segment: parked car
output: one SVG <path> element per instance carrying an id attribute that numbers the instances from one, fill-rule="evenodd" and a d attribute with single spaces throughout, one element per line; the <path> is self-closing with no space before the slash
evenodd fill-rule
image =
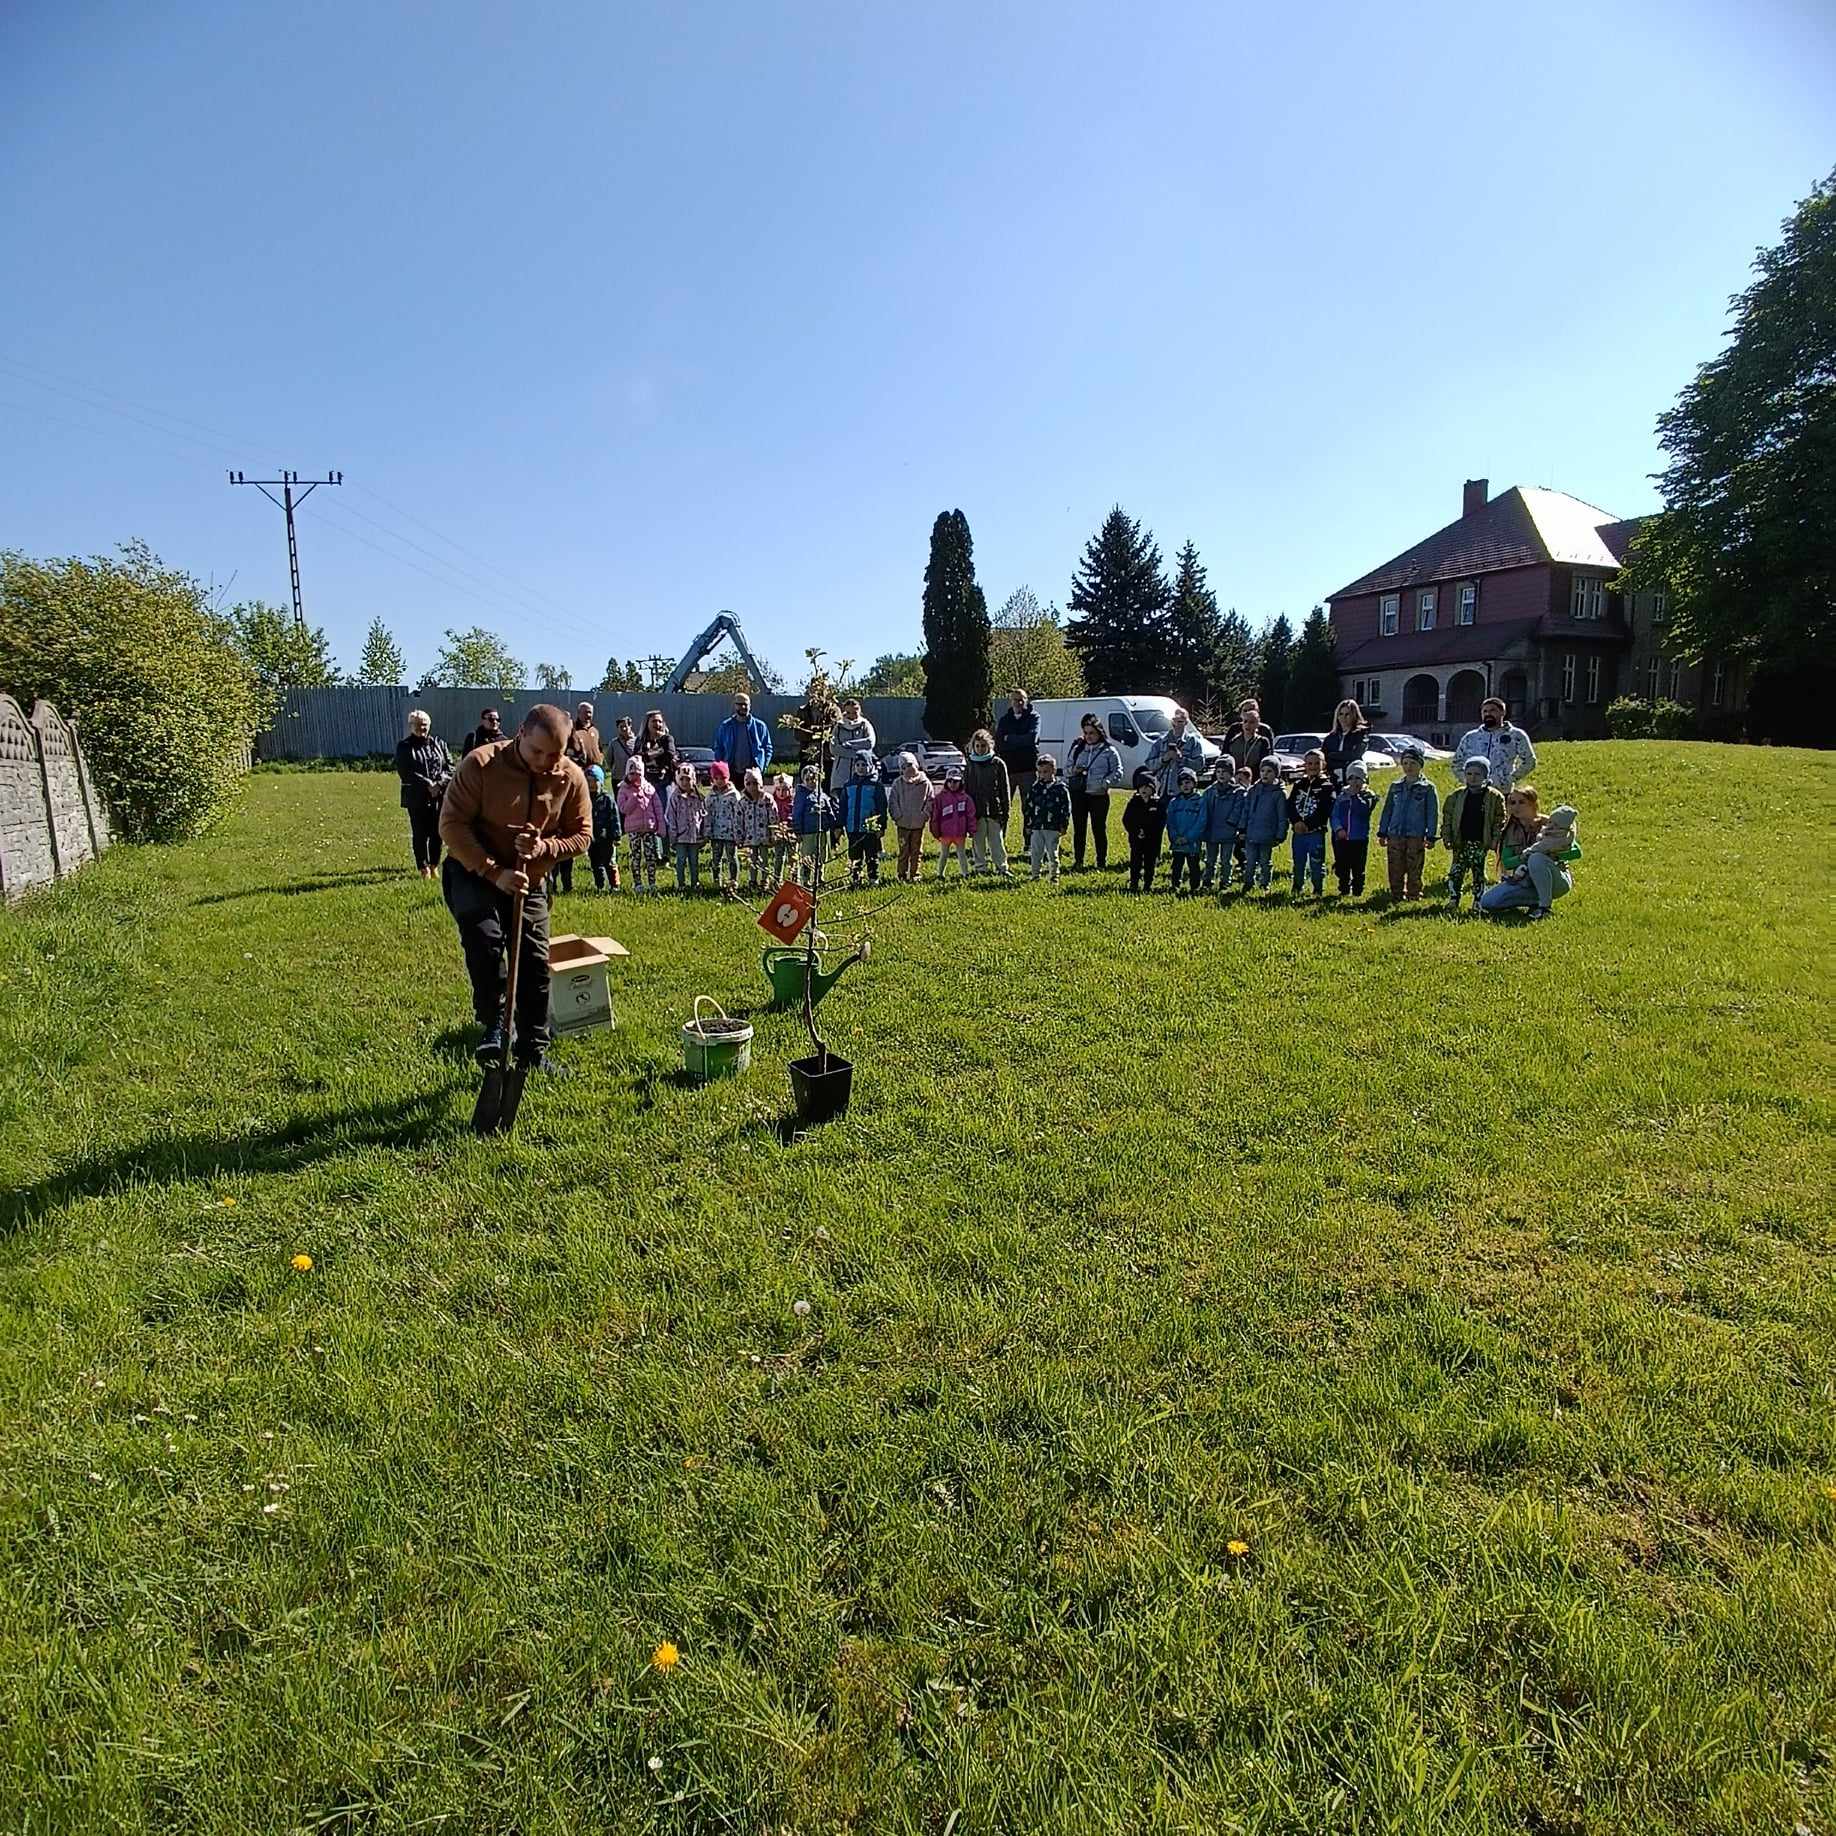
<path id="1" fill-rule="evenodd" d="M 1393 752 L 1399 751 L 1404 744 L 1411 744 L 1420 748 L 1426 761 L 1449 761 L 1454 755 L 1450 749 L 1434 746 L 1427 741 L 1408 734 L 1396 733 L 1372 734 L 1373 742 L 1384 741 Z"/>
<path id="2" fill-rule="evenodd" d="M 882 754 L 879 764 L 882 783 L 890 784 L 898 778 L 900 753 L 910 751 L 917 757 L 922 770 L 933 782 L 941 787 L 947 770 L 953 767 L 960 769 L 967 763 L 961 749 L 952 744 L 919 738 L 903 741 Z"/>
<path id="3" fill-rule="evenodd" d="M 1323 733 L 1297 732 L 1277 736 L 1275 744 L 1277 753 L 1284 757 L 1293 757 L 1296 761 L 1295 773 L 1283 772 L 1284 777 L 1297 775 L 1307 751 L 1324 748 L 1327 735 Z M 1382 741 L 1382 737 L 1372 732 L 1367 738 L 1363 761 L 1367 772 L 1397 768 L 1398 761 L 1390 747 Z"/>
<path id="4" fill-rule="evenodd" d="M 1178 704 L 1167 696 L 1091 696 L 1033 701 L 1039 720 L 1038 748 L 1055 754 L 1062 770 L 1071 746 L 1078 738 L 1084 713 L 1094 713 L 1122 758 L 1124 786 L 1129 783 L 1135 770 L 1145 762 L 1153 742 L 1170 731 L 1171 717 Z M 1209 779 L 1220 751 L 1216 742 L 1199 734 L 1202 756 L 1200 779 Z"/>
<path id="5" fill-rule="evenodd" d="M 714 761 L 713 748 L 697 746 L 677 746 L 678 762 L 693 764 L 698 784 L 705 789 L 711 785 L 711 768 Z"/>

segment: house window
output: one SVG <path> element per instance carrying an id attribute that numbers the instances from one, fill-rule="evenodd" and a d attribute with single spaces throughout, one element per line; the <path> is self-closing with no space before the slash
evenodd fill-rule
<path id="1" fill-rule="evenodd" d="M 1667 617 L 1667 592 L 1660 590 L 1653 593 L 1651 607 L 1652 624 L 1654 629 L 1663 626 Z"/>
<path id="2" fill-rule="evenodd" d="M 1575 653 L 1567 653 L 1563 658 L 1561 697 L 1563 701 L 1572 703 L 1575 695 L 1577 659 Z"/>
<path id="3" fill-rule="evenodd" d="M 1647 699 L 1654 702 L 1660 697 L 1662 684 L 1662 658 L 1654 653 L 1648 661 L 1647 680 Z"/>
<path id="4" fill-rule="evenodd" d="M 1476 606 L 1476 584 L 1468 583 L 1462 585 L 1459 590 L 1457 621 L 1459 625 L 1470 626 L 1475 622 Z"/>
<path id="5" fill-rule="evenodd" d="M 1601 658 L 1597 655 L 1589 657 L 1586 673 L 1586 699 L 1589 704 L 1596 704 L 1599 699 L 1601 672 Z"/>
<path id="6" fill-rule="evenodd" d="M 1679 701 L 1681 697 L 1682 678 L 1684 665 L 1681 658 L 1671 660 L 1669 676 L 1669 698 L 1674 701 Z"/>
<path id="7" fill-rule="evenodd" d="M 1399 595 L 1383 595 L 1380 601 L 1380 635 L 1396 635 L 1399 627 Z"/>
<path id="8" fill-rule="evenodd" d="M 1718 660 L 1715 664 L 1712 672 L 1710 697 L 1711 705 L 1716 708 L 1723 707 L 1726 684 L 1726 671 L 1724 663 Z"/>
<path id="9" fill-rule="evenodd" d="M 1428 589 L 1421 592 L 1418 599 L 1418 608 L 1416 629 L 1421 632 L 1432 631 L 1435 627 L 1437 594 L 1435 589 Z"/>
<path id="10" fill-rule="evenodd" d="M 1599 620 L 1603 614 L 1605 594 L 1602 578 L 1576 573 L 1573 578 L 1571 590 L 1571 615 L 1578 620 Z"/>

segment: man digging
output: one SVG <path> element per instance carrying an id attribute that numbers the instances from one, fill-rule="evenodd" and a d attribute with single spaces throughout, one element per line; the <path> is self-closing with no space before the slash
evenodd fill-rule
<path id="1" fill-rule="evenodd" d="M 500 1063 L 506 1046 L 501 1029 L 506 978 L 506 938 L 517 893 L 524 894 L 515 1022 L 515 1059 L 519 1068 L 546 1068 L 550 1000 L 548 871 L 559 861 L 587 853 L 593 833 L 585 773 L 564 755 L 573 725 L 561 709 L 544 704 L 531 708 L 514 738 L 487 742 L 464 758 L 450 783 L 441 807 L 440 834 L 447 853 L 443 869 L 444 898 L 458 925 L 477 1018 L 485 1033 L 475 1054 L 486 1067 Z"/>

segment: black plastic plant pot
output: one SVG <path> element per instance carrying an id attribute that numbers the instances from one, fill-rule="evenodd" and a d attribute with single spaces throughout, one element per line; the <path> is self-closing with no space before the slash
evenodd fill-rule
<path id="1" fill-rule="evenodd" d="M 820 1124 L 840 1115 L 847 1109 L 851 1095 L 853 1064 L 831 1053 L 825 1062 L 819 1055 L 790 1060 L 789 1071 L 797 1121 L 803 1125 Z"/>

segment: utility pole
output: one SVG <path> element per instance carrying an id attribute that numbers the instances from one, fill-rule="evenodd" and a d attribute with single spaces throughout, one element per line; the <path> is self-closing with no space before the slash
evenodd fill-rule
<path id="1" fill-rule="evenodd" d="M 231 485 L 253 485 L 285 512 L 293 611 L 297 628 L 303 628 L 304 624 L 294 509 L 320 484 L 342 485 L 342 472 L 330 472 L 324 479 L 305 480 L 303 488 L 297 472 L 284 471 L 278 479 L 250 480 L 240 471 L 232 471 L 228 474 Z M 283 495 L 277 499 L 269 487 L 279 488 Z"/>

